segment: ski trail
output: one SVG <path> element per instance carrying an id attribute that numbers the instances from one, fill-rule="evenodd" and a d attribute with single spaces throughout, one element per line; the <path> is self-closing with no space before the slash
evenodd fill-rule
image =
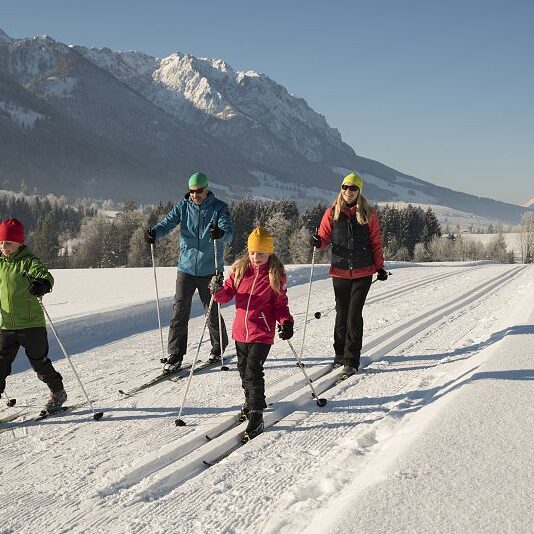
<path id="1" fill-rule="evenodd" d="M 430 367 L 438 364 L 432 354 L 449 346 L 466 328 L 462 321 L 478 307 L 477 299 L 491 299 L 497 311 L 502 299 L 510 292 L 506 285 L 490 287 L 490 293 L 477 293 L 487 281 L 496 279 L 495 273 L 513 273 L 512 267 L 480 268 L 473 278 L 466 277 L 465 282 L 478 290 L 470 293 L 471 302 L 438 317 L 422 331 L 404 340 L 404 349 L 380 353 L 378 344 L 372 349 L 381 360 L 367 367 L 361 379 L 350 379 L 329 391 L 327 410 L 319 410 L 307 392 L 307 404 L 294 410 L 280 423 L 221 463 L 173 488 L 169 478 L 166 490 L 158 493 L 156 481 L 166 473 L 161 472 L 143 479 L 129 489 L 104 496 L 95 493 L 95 486 L 104 486 L 109 473 L 128 475 L 138 457 L 155 459 L 159 451 L 171 450 L 181 440 L 172 424 L 180 394 L 180 384 L 166 384 L 135 400 L 109 406 L 109 418 L 105 421 L 80 425 L 77 417 L 68 417 L 60 424 L 32 427 L 29 433 L 18 441 L 5 440 L 11 446 L 2 448 L 0 464 L 11 468 L 8 474 L 3 470 L 5 484 L 14 489 L 12 496 L 0 496 L 0 512 L 3 528 L 19 531 L 94 531 L 98 525 L 110 532 L 124 531 L 149 532 L 156 530 L 182 532 L 253 528 L 259 532 L 271 510 L 285 510 L 283 497 L 291 486 L 301 488 L 299 497 L 307 498 L 306 480 L 313 481 L 314 470 L 330 460 L 334 466 L 346 439 L 350 441 L 360 427 L 369 431 L 356 437 L 369 445 L 361 451 L 372 451 L 373 434 L 369 426 L 422 383 L 416 379 Z M 226 374 L 206 373 L 198 383 L 199 393 L 192 396 L 186 415 L 206 425 L 236 405 L 240 392 L 234 371 Z M 145 367 L 153 342 L 150 335 L 140 335 L 100 349 L 98 357 L 106 371 L 117 369 L 126 353 Z M 437 309 L 436 304 L 454 301 L 445 280 L 432 299 L 423 300 L 424 286 L 414 291 L 412 298 L 421 300 L 420 305 L 399 305 L 393 297 L 388 312 L 393 318 L 402 317 L 407 327 L 411 320 Z M 294 358 L 283 359 L 289 348 L 278 343 L 272 349 L 281 360 L 271 359 L 275 367 L 267 369 L 267 394 L 275 395 L 284 388 L 272 386 L 280 376 L 278 366 L 284 365 L 280 371 L 303 387 L 302 373 L 294 366 Z M 329 325 L 319 321 L 310 341 L 313 354 L 330 354 Z M 328 280 L 317 285 L 316 301 L 331 302 L 333 298 Z M 29 499 L 37 486 L 39 508 L 16 507 L 14 502 Z M 91 376 L 92 351 L 78 361 L 83 375 Z M 370 341 L 390 330 L 380 324 L 369 329 Z M 259 487 L 246 478 L 246 471 L 257 473 L 266 486 Z M 331 480 L 321 480 L 319 495 L 329 495 Z M 215 396 L 221 409 L 199 409 Z M 108 397 L 110 387 L 105 374 L 98 390 Z M 306 502 L 296 497 L 287 518 Z M 31 381 L 32 398 L 40 398 L 39 383 Z M 404 361 L 410 350 L 419 353 L 417 361 Z M 370 306 L 367 311 L 373 317 L 380 317 L 381 309 Z M 66 462 L 68 473 L 58 467 L 58 462 Z M 92 509 L 98 516 L 85 521 Z M 198 327 L 192 322 L 192 340 Z M 67 490 L 70 484 L 76 489 L 75 495 Z M 146 491 L 154 483 L 155 492 Z M 416 348 L 423 343 L 430 348 Z M 22 487 L 17 480 L 27 480 Z"/>
<path id="2" fill-rule="evenodd" d="M 197 474 L 203 472 L 202 460 L 215 457 L 234 445 L 239 438 L 240 429 L 235 429 L 195 451 L 187 457 L 173 464 L 168 464 L 143 484 L 128 500 L 144 502 L 161 499 L 178 486 Z M 514 279 L 524 268 L 520 267 L 511 271 L 505 276 L 500 275 L 485 283 L 479 285 L 460 299 L 454 299 L 443 307 L 438 307 L 434 314 L 414 319 L 409 323 L 413 326 L 407 331 L 400 333 L 394 341 L 390 339 L 385 346 L 378 347 L 368 355 L 371 360 L 381 358 L 393 348 L 398 348 L 431 326 L 435 327 L 441 319 L 445 318 L 451 313 L 492 292 L 499 286 L 504 286 Z M 268 427 L 275 421 L 282 421 L 272 429 L 273 433 L 280 427 L 288 429 L 299 425 L 298 411 L 306 405 L 310 405 L 309 393 L 301 390 L 297 393 L 301 396 L 298 401 L 288 400 L 285 407 L 266 416 L 266 426 Z M 361 382 L 368 374 L 360 375 L 334 386 L 334 382 L 338 373 L 333 372 L 315 383 L 318 394 L 323 395 L 327 390 L 327 397 L 339 396 Z M 395 407 L 397 411 L 403 406 L 415 406 L 409 397 L 399 397 L 395 394 L 390 397 L 396 401 Z M 294 421 L 288 426 L 288 417 Z M 423 387 L 425 383 L 420 383 L 417 387 Z M 243 453 L 240 448 L 235 454 Z M 433 361 L 432 366 L 441 363 Z M 405 382 L 401 388 L 407 387 Z"/>

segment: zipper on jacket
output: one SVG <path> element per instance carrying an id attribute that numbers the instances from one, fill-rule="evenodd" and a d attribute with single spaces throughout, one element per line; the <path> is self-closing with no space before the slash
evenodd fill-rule
<path id="1" fill-rule="evenodd" d="M 10 297 L 9 285 L 8 280 L 8 276 L 6 276 L 7 296 L 8 302 L 9 304 L 11 321 L 13 326 L 13 330 L 16 330 L 16 325 L 14 320 L 14 316 L 12 303 Z"/>
<path id="2" fill-rule="evenodd" d="M 259 274 L 259 269 L 257 269 L 256 272 L 252 285 L 247 304 L 247 306 L 245 314 L 245 321 L 246 339 L 248 343 L 248 341 L 249 333 L 247 324 L 248 318 L 249 307 L 250 303 L 253 293 L 256 281 Z"/>
<path id="3" fill-rule="evenodd" d="M 201 213 L 200 206 L 198 206 L 198 211 L 197 232 L 197 251 L 195 255 L 195 275 L 198 276 L 198 254 L 200 250 L 200 227 Z"/>
<path id="4" fill-rule="evenodd" d="M 260 317 L 262 317 L 264 321 L 269 332 L 271 332 L 268 323 L 264 314 L 264 312 L 261 312 L 260 315 Z"/>

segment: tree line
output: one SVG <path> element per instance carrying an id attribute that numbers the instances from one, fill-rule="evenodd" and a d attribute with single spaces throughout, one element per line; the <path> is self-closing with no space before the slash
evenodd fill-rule
<path id="1" fill-rule="evenodd" d="M 125 202 L 122 210 L 114 218 L 98 213 L 94 207 L 80 206 L 74 208 L 68 205 L 64 198 L 48 197 L 18 197 L 14 195 L 0 197 L 0 213 L 1 217 L 17 217 L 25 224 L 28 244 L 51 268 L 81 268 L 146 267 L 152 264 L 150 249 L 143 238 L 145 229 L 156 224 L 174 206 L 170 201 L 156 206 L 139 207 L 131 200 Z M 386 261 L 460 261 L 486 259 L 505 262 L 513 261 L 513 255 L 507 251 L 502 234 L 486 246 L 454 235 L 443 236 L 439 222 L 431 208 L 425 210 L 411 205 L 401 208 L 387 205 L 382 207 L 375 206 L 380 220 L 382 239 Z M 247 239 L 252 228 L 259 225 L 266 227 L 273 234 L 276 253 L 284 263 L 309 263 L 312 257 L 309 237 L 318 227 L 327 205 L 320 203 L 301 212 L 293 200 L 270 201 L 246 198 L 229 202 L 229 206 L 234 224 L 234 241 L 224 247 L 225 263 L 230 264 L 246 251 Z M 155 244 L 155 263 L 160 266 L 175 266 L 179 255 L 179 227 Z M 316 262 L 330 262 L 330 249 L 316 253 Z M 525 254 L 531 262 L 532 246 L 526 238 Z"/>
<path id="2" fill-rule="evenodd" d="M 0 196 L 0 220 L 10 217 L 17 218 L 24 224 L 27 244 L 48 266 L 58 268 L 67 266 L 67 257 L 66 244 L 79 234 L 83 221 L 90 219 L 96 215 L 96 209 L 80 206 L 75 208 L 69 205 L 65 197 L 57 197 L 51 194 L 42 198 L 38 196 L 28 197 L 23 195 L 8 194 Z"/>

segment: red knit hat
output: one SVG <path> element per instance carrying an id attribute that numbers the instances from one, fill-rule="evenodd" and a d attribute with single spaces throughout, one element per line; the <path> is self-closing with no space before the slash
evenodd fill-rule
<path id="1" fill-rule="evenodd" d="M 19 220 L 15 218 L 8 218 L 0 222 L 0 241 L 10 241 L 20 243 L 24 243 L 25 237 L 23 224 Z"/>

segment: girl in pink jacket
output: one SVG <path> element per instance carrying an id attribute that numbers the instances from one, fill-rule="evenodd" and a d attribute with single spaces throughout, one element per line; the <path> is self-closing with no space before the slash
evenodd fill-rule
<path id="1" fill-rule="evenodd" d="M 236 312 L 233 324 L 232 336 L 235 341 L 239 371 L 245 395 L 245 402 L 242 409 L 242 416 L 248 418 L 248 425 L 242 440 L 247 441 L 263 432 L 263 411 L 266 407 L 265 399 L 264 364 L 274 340 L 276 322 L 279 322 L 279 337 L 285 341 L 293 336 L 293 319 L 289 311 L 286 290 L 286 277 L 284 267 L 273 251 L 273 238 L 265 228 L 256 227 L 248 237 L 248 253 L 236 261 L 231 268 L 230 276 L 223 284 L 221 276 L 213 278 L 211 288 L 214 293 L 214 300 L 219 303 L 230 302 L 235 296 Z"/>

